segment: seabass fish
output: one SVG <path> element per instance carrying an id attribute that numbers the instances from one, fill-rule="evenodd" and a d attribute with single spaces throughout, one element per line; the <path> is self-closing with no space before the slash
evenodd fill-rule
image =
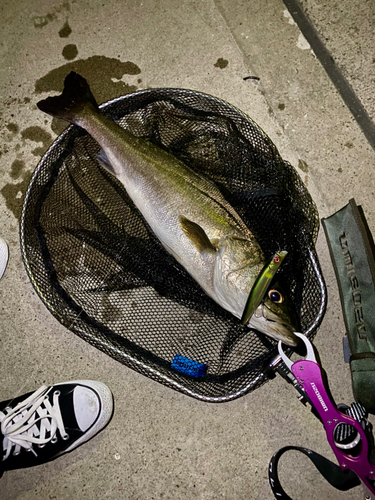
<path id="1" fill-rule="evenodd" d="M 103 148 L 99 160 L 123 185 L 127 192 L 167 251 L 183 266 L 213 300 L 240 319 L 251 289 L 265 264 L 263 252 L 251 232 L 214 184 L 198 174 L 169 153 L 146 140 L 135 136 L 101 113 L 86 80 L 72 71 L 65 80 L 63 93 L 59 96 L 46 98 L 37 104 L 40 110 L 84 128 Z M 250 319 L 248 325 L 288 345 L 296 345 L 294 314 L 286 298 L 278 291 L 266 297 Z"/>

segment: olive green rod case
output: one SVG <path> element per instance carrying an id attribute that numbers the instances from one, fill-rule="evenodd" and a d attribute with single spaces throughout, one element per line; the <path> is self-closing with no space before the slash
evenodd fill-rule
<path id="1" fill-rule="evenodd" d="M 347 341 L 350 350 L 349 359 L 351 371 L 353 392 L 355 399 L 365 407 L 369 413 L 375 414 L 375 275 L 375 251 L 374 242 L 361 207 L 356 205 L 355 199 L 351 199 L 347 205 L 331 216 L 322 220 L 323 225 L 337 279 L 346 327 L 347 335 Z"/>

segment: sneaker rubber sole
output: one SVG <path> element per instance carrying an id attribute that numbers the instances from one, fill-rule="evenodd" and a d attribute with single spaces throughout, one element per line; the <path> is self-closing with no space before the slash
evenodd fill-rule
<path id="1" fill-rule="evenodd" d="M 7 244 L 4 239 L 3 240 L 0 236 L 0 279 L 2 278 L 8 263 L 9 253 Z"/>

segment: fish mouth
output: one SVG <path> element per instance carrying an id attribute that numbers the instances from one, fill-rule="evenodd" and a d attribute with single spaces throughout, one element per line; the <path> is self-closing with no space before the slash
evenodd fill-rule
<path id="1" fill-rule="evenodd" d="M 262 302 L 255 311 L 248 324 L 251 327 L 278 341 L 282 341 L 286 346 L 296 347 L 299 343 L 299 339 L 294 333 L 297 329 L 291 324 L 284 321 L 274 313 Z"/>

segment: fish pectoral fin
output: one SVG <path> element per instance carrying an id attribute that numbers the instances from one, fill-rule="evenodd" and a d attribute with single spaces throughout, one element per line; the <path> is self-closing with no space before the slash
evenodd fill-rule
<path id="1" fill-rule="evenodd" d="M 179 216 L 179 220 L 180 226 L 183 232 L 195 247 L 198 251 L 200 253 L 216 252 L 216 249 L 213 245 L 205 232 L 201 226 L 183 216 Z"/>
<path id="2" fill-rule="evenodd" d="M 116 175 L 113 167 L 109 160 L 107 155 L 103 149 L 101 149 L 100 153 L 96 157 L 101 166 L 110 173 L 115 176 Z"/>

